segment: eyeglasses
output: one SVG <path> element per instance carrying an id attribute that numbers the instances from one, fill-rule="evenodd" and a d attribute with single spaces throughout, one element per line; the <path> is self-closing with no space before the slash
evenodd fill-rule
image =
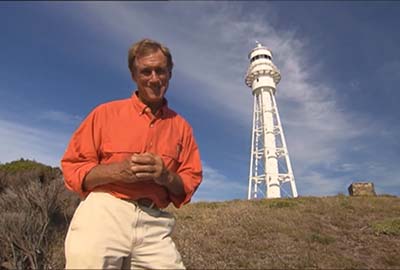
<path id="1" fill-rule="evenodd" d="M 163 68 L 159 67 L 154 69 L 150 68 L 145 68 L 141 70 L 138 70 L 138 74 L 142 77 L 146 78 L 150 78 L 153 74 L 153 71 L 157 77 L 159 77 L 163 78 L 167 76 L 169 72 L 168 68 Z"/>

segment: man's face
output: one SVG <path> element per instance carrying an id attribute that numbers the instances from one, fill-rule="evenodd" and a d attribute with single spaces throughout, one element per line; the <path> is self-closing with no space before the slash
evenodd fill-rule
<path id="1" fill-rule="evenodd" d="M 146 56 L 138 57 L 140 58 L 135 59 L 136 69 L 131 76 L 136 83 L 138 88 L 139 96 L 140 100 L 144 103 L 149 106 L 159 106 L 162 104 L 163 98 L 167 90 L 169 82 L 170 77 L 170 73 L 167 64 L 167 57 L 159 50 Z"/>

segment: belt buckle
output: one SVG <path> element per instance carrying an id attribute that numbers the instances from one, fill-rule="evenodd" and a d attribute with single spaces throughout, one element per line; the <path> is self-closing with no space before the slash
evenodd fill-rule
<path id="1" fill-rule="evenodd" d="M 140 198 L 142 199 L 138 199 L 137 202 L 139 205 L 152 209 L 156 207 L 156 206 L 153 200 L 145 198 Z"/>
<path id="2" fill-rule="evenodd" d="M 152 204 L 151 202 L 150 206 L 147 207 L 153 209 L 155 205 L 155 204 L 152 200 Z"/>

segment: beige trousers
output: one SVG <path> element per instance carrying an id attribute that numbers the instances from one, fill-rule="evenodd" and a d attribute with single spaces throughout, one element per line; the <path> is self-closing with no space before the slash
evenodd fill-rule
<path id="1" fill-rule="evenodd" d="M 139 206 L 132 202 L 119 199 L 107 193 L 93 192 L 77 207 L 70 225 L 65 242 L 66 269 L 185 269 L 180 256 L 170 236 L 175 224 L 175 219 L 170 213 L 160 210 Z"/>

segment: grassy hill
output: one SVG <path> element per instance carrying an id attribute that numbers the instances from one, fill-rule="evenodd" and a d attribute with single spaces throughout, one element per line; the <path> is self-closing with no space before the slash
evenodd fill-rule
<path id="1" fill-rule="evenodd" d="M 369 268 L 382 269 L 400 269 L 400 198 L 387 196 L 369 197 L 349 197 L 344 195 L 332 197 L 306 197 L 294 199 L 281 199 L 250 201 L 233 201 L 217 203 L 197 203 L 189 205 L 180 210 L 172 210 L 178 219 L 175 234 L 176 243 L 188 268 L 195 269 L 205 268 L 210 269 L 271 269 L 309 268 L 334 269 L 342 268 L 363 269 Z"/>
<path id="2" fill-rule="evenodd" d="M 363 197 L 352 197 L 340 195 L 332 197 L 302 197 L 294 199 L 280 199 L 249 201 L 203 202 L 188 204 L 181 209 L 167 208 L 178 218 L 173 237 L 186 265 L 189 269 L 273 269 L 307 268 L 400 269 L 400 198 L 391 196 Z M 21 164 L 22 160 L 17 164 L 21 169 L 15 170 L 0 164 L 0 269 L 62 269 L 64 265 L 63 242 L 68 225 L 79 199 L 64 188 L 60 170 L 37 163 Z M 25 168 L 33 164 L 31 168 Z"/>

